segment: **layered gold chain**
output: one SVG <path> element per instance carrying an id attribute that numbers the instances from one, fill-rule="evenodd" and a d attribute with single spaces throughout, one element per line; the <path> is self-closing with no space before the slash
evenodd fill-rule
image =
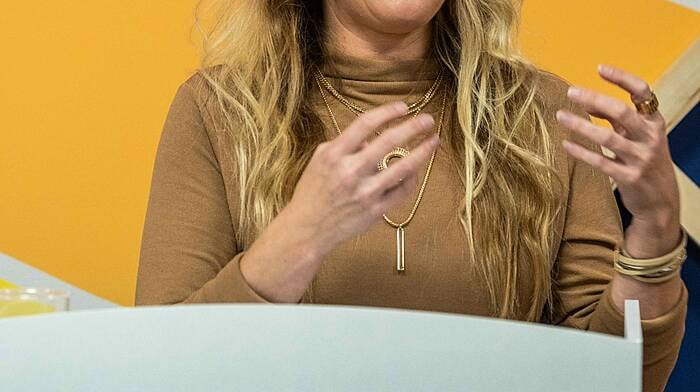
<path id="1" fill-rule="evenodd" d="M 314 73 L 318 83 L 320 83 L 335 98 L 355 114 L 363 113 L 367 110 L 351 102 L 339 93 L 319 70 L 317 68 Z M 420 112 L 431 100 L 441 84 L 444 74 L 443 70 L 441 67 L 434 82 L 428 90 L 419 100 L 407 105 L 408 109 L 407 114 L 412 114 Z"/>
<path id="2" fill-rule="evenodd" d="M 384 214 L 383 217 L 386 222 L 395 228 L 404 227 L 412 220 L 421 201 L 429 178 L 437 151 L 436 148 L 431 155 L 429 162 L 415 202 L 410 213 L 406 219 L 400 223 L 396 223 Z M 445 89 L 442 99 L 438 125 L 436 133 L 438 137 L 440 137 L 443 124 L 447 93 Z"/>
<path id="3" fill-rule="evenodd" d="M 384 221 L 392 227 L 397 229 L 397 271 L 404 271 L 404 227 L 408 225 L 413 218 L 422 199 L 431 172 L 437 149 L 435 149 L 432 153 L 417 196 L 412 208 L 407 218 L 401 222 L 397 222 L 391 219 L 385 214 L 383 214 Z M 328 101 L 322 85 L 325 79 L 320 72 L 316 72 L 316 81 L 323 101 L 336 131 L 338 135 L 343 134 Z M 431 100 L 440 84 L 442 69 L 436 81 L 430 89 L 421 100 L 417 101 L 417 109 L 412 112 L 412 117 L 415 117 L 426 104 Z M 447 89 L 444 89 L 442 99 L 438 125 L 436 133 L 439 139 L 443 125 L 447 94 Z M 354 113 L 359 116 L 363 111 L 355 109 L 344 103 L 349 102 L 336 91 L 334 89 L 328 91 L 335 91 L 335 94 L 331 93 Z M 394 154 L 399 148 L 395 148 L 389 155 Z"/>

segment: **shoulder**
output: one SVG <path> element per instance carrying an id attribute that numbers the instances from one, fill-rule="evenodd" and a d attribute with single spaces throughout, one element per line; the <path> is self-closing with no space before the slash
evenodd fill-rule
<path id="1" fill-rule="evenodd" d="M 556 122 L 555 114 L 557 110 L 562 109 L 568 110 L 584 118 L 589 118 L 588 113 L 579 105 L 568 99 L 567 92 L 572 83 L 561 76 L 545 70 L 537 69 L 535 78 L 536 94 L 549 120 Z"/>
<path id="2" fill-rule="evenodd" d="M 600 147 L 589 139 L 565 127 L 558 122 L 556 118 L 556 112 L 559 110 L 567 110 L 585 119 L 590 119 L 590 115 L 579 105 L 571 101 L 567 95 L 567 91 L 572 84 L 564 78 L 549 71 L 538 69 L 534 86 L 543 117 L 546 123 L 556 156 L 560 163 L 560 169 L 567 168 L 568 175 L 571 176 L 573 168 L 577 163 L 577 160 L 567 153 L 561 145 L 563 140 L 569 140 L 590 150 L 597 152 L 601 152 Z"/>
<path id="3" fill-rule="evenodd" d="M 536 92 L 537 98 L 542 108 L 545 119 L 550 127 L 557 129 L 569 136 L 577 138 L 576 134 L 562 127 L 556 119 L 556 112 L 561 109 L 570 111 L 585 119 L 590 119 L 590 115 L 579 105 L 571 101 L 567 95 L 568 90 L 573 84 L 560 76 L 548 71 L 538 69 L 534 84 Z"/>
<path id="4" fill-rule="evenodd" d="M 179 99 L 185 101 L 202 109 L 204 105 L 211 101 L 215 95 L 215 90 L 211 82 L 212 76 L 218 71 L 219 67 L 215 66 L 202 69 L 197 69 L 178 86 L 175 100 Z"/>
<path id="5" fill-rule="evenodd" d="M 216 91 L 211 82 L 211 76 L 216 71 L 216 67 L 210 67 L 205 69 L 199 69 L 195 71 L 177 86 L 176 91 L 171 103 L 168 116 L 169 120 L 176 121 L 182 124 L 194 125 L 208 132 L 216 128 L 215 124 L 218 117 L 215 113 L 218 107 L 217 103 Z"/>
<path id="6" fill-rule="evenodd" d="M 202 77 L 195 74 L 190 76 L 184 81 L 179 83 L 174 96 L 170 105 L 169 113 L 169 117 L 174 117 L 180 121 L 185 120 L 192 121 L 197 120 L 201 117 L 200 108 L 199 110 L 200 101 L 197 96 L 195 86 L 200 85 L 199 79 Z"/>
<path id="7" fill-rule="evenodd" d="M 571 105 L 567 97 L 567 90 L 572 84 L 562 77 L 551 72 L 540 69 L 537 69 L 535 77 L 535 85 L 537 97 L 545 110 L 553 113 L 562 108 L 569 108 Z"/>
<path id="8" fill-rule="evenodd" d="M 216 145 L 216 136 L 213 132 L 216 128 L 212 111 L 215 107 L 212 103 L 213 90 L 208 82 L 206 76 L 198 69 L 177 85 L 174 95 L 171 99 L 160 138 L 160 143 L 163 148 L 167 147 L 172 150 L 181 153 L 192 150 L 193 146 L 202 146 L 210 149 Z"/>

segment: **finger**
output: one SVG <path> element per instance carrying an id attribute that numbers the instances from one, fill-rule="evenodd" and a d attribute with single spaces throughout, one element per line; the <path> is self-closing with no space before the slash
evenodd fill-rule
<path id="1" fill-rule="evenodd" d="M 564 110 L 559 110 L 556 114 L 557 120 L 565 127 L 582 135 L 595 143 L 606 147 L 611 150 L 625 161 L 631 161 L 635 159 L 637 155 L 634 143 L 619 134 L 612 129 L 599 126 L 571 112 Z"/>
<path id="2" fill-rule="evenodd" d="M 639 103 L 646 101 L 652 98 L 652 90 L 648 83 L 644 80 L 622 69 L 612 66 L 604 64 L 600 64 L 598 67 L 598 72 L 602 78 L 626 90 L 630 95 L 632 102 Z M 644 117 L 653 120 L 663 122 L 663 118 L 658 111 L 650 114 L 640 114 Z"/>
<path id="3" fill-rule="evenodd" d="M 392 208 L 396 206 L 402 201 L 406 199 L 415 189 L 417 185 L 417 175 L 415 174 L 403 179 L 399 184 L 387 190 L 384 194 L 377 206 L 377 208 L 383 215 Z"/>
<path id="4" fill-rule="evenodd" d="M 630 170 L 628 167 L 596 152 L 590 150 L 576 143 L 563 139 L 562 144 L 565 150 L 566 151 L 575 158 L 587 163 L 612 178 L 616 181 L 619 182 L 624 179 Z"/>
<path id="5" fill-rule="evenodd" d="M 401 159 L 376 175 L 370 178 L 368 186 L 374 191 L 379 192 L 394 186 L 403 179 L 416 175 L 424 163 L 428 160 L 439 144 L 439 139 L 437 135 L 433 135 L 422 142 L 418 147 L 413 149 L 407 157 Z"/>
<path id="6" fill-rule="evenodd" d="M 619 100 L 591 90 L 579 87 L 571 87 L 568 91 L 567 95 L 573 101 L 581 105 L 585 111 L 595 116 L 619 123 L 628 131 L 631 139 L 645 139 L 649 138 L 648 127 L 636 111 L 626 104 Z"/>
<path id="7" fill-rule="evenodd" d="M 392 120 L 405 115 L 408 109 L 406 103 L 398 101 L 385 104 L 364 113 L 355 119 L 335 140 L 341 153 L 353 153 L 362 148 L 362 144 L 369 135 L 382 125 Z"/>
<path id="8" fill-rule="evenodd" d="M 598 65 L 598 71 L 602 78 L 626 90 L 631 96 L 633 102 L 641 102 L 651 98 L 651 90 L 647 82 L 642 79 L 619 68 L 603 64 Z"/>
<path id="9" fill-rule="evenodd" d="M 432 129 L 434 122 L 431 116 L 427 114 L 421 114 L 385 131 L 379 136 L 373 140 L 363 149 L 357 153 L 357 159 L 364 163 L 365 167 L 369 169 L 373 167 L 383 156 L 396 147 L 403 144 L 417 135 Z"/>

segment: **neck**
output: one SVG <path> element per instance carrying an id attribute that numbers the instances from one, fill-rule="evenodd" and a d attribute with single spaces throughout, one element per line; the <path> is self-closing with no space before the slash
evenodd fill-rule
<path id="1" fill-rule="evenodd" d="M 375 60 L 398 60 L 419 59 L 427 57 L 430 37 L 430 25 L 426 24 L 415 30 L 409 32 L 399 33 L 384 32 L 373 29 L 365 24 L 359 23 L 335 7 L 327 6 L 324 18 L 325 30 L 327 34 L 327 40 L 325 45 L 334 50 L 338 50 L 351 56 Z"/>

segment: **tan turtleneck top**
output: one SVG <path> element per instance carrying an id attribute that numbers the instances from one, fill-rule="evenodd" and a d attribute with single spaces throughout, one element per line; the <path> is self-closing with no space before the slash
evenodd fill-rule
<path id="1" fill-rule="evenodd" d="M 248 285 L 239 269 L 239 261 L 246 250 L 234 240 L 239 204 L 235 169 L 223 155 L 231 151 L 225 140 L 215 134 L 211 113 L 216 113 L 192 87 L 202 79 L 196 74 L 180 86 L 167 116 L 157 154 L 143 236 L 136 295 L 136 305 L 208 302 L 268 302 Z M 395 229 L 380 220 L 365 234 L 343 243 L 326 257 L 313 282 L 313 292 L 304 296 L 303 303 L 312 298 L 314 303 L 376 306 L 486 315 L 489 309 L 485 285 L 470 269 L 466 241 L 456 215 L 462 194 L 457 177 L 451 168 L 445 150 L 441 148 L 437 154 L 424 196 L 415 216 L 406 229 L 406 272 L 397 274 L 395 263 Z M 549 105 L 548 114 L 559 164 L 558 170 L 568 187 L 565 191 L 566 208 L 557 220 L 556 230 L 563 237 L 555 261 L 558 270 L 555 285 L 559 318 L 552 321 L 556 324 L 617 335 L 623 335 L 623 314 L 612 304 L 608 286 L 612 273 L 613 250 L 623 239 L 621 220 L 608 178 L 589 166 L 569 156 L 561 147 L 561 138 L 568 138 L 600 152 L 600 147 L 559 126 L 554 117 L 557 108 L 572 107 L 566 96 L 567 83 L 542 72 L 542 91 Z M 413 60 L 390 62 L 363 59 L 333 54 L 335 67 L 325 66 L 323 71 L 348 99 L 365 108 L 394 100 L 415 101 L 430 87 L 437 71 L 435 61 Z M 661 391 L 675 363 L 683 334 L 688 294 L 684 285 L 682 297 L 671 311 L 657 318 L 643 321 L 644 341 L 644 391 Z M 328 139 L 336 135 L 318 91 L 314 90 L 311 99 L 326 128 Z M 355 116 L 332 97 L 329 101 L 342 129 L 351 122 Z M 387 215 L 395 220 L 406 218 L 414 201 L 413 197 Z M 441 99 L 437 94 L 424 110 L 437 118 Z M 523 296 L 531 289 L 523 286 Z"/>

